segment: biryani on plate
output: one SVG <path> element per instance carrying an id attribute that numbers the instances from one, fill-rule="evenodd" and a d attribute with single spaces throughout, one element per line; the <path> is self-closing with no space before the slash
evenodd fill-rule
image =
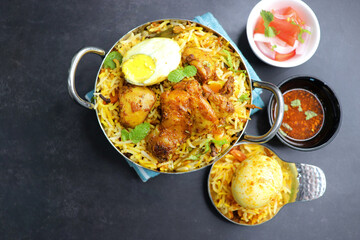
<path id="1" fill-rule="evenodd" d="M 112 143 L 123 154 L 134 162 L 148 169 L 163 172 L 186 172 L 209 165 L 219 154 L 223 154 L 239 137 L 249 117 L 250 109 L 254 107 L 251 103 L 251 93 L 248 76 L 238 54 L 226 39 L 194 22 L 178 20 L 166 20 L 150 23 L 140 30 L 131 32 L 119 41 L 107 56 L 98 75 L 95 94 L 96 101 L 95 108 L 104 131 Z"/>
<path id="2" fill-rule="evenodd" d="M 295 164 L 282 161 L 278 156 L 264 146 L 257 144 L 241 144 L 235 147 L 224 157 L 214 163 L 209 176 L 209 191 L 212 201 L 219 212 L 228 219 L 236 223 L 244 225 L 257 225 L 269 220 L 277 214 L 281 207 L 290 202 L 294 202 L 297 194 L 298 188 L 297 172 Z"/>

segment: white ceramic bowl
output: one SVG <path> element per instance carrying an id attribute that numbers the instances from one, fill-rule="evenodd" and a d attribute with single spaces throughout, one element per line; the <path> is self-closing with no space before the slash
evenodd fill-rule
<path id="1" fill-rule="evenodd" d="M 320 40 L 320 26 L 316 16 L 310 7 L 304 2 L 300 0 L 261 0 L 252 10 L 248 18 L 247 25 L 247 37 L 250 45 L 254 53 L 264 62 L 274 66 L 281 67 L 294 67 L 302 64 L 311 58 L 315 52 L 319 44 Z M 298 13 L 300 17 L 307 25 L 311 27 L 311 33 L 309 41 L 305 52 L 301 55 L 296 55 L 290 59 L 282 62 L 276 61 L 271 59 L 266 56 L 260 51 L 256 45 L 253 37 L 254 35 L 254 30 L 257 20 L 259 19 L 261 10 L 265 10 L 269 11 L 283 8 L 286 7 L 292 7 Z"/>

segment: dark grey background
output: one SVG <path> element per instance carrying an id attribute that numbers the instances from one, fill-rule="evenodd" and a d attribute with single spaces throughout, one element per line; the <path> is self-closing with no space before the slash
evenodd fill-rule
<path id="1" fill-rule="evenodd" d="M 360 52 L 359 48 L 360 0 L 306 0 L 317 16 L 321 27 L 321 42 L 316 54 L 306 63 L 298 67 L 287 69 L 276 68 L 265 64 L 255 57 L 247 43 L 245 28 L 248 15 L 257 0 L 233 0 L 229 1 L 207 0 L 189 0 L 167 1 L 163 0 L 115 1 L 71 1 L 67 0 L 39 1 L 2 0 L 0 4 L 0 73 L 0 239 L 294 239 L 360 239 L 360 159 L 359 134 L 360 112 L 359 96 L 360 84 L 359 74 Z M 67 76 L 72 56 L 83 46 L 97 46 L 107 50 L 127 31 L 147 21 L 171 17 L 191 19 L 208 11 L 212 12 L 239 47 L 262 79 L 276 84 L 293 75 L 314 75 L 325 81 L 335 90 L 342 105 L 343 120 L 341 129 L 334 141 L 324 148 L 313 152 L 299 152 L 285 147 L 275 138 L 266 145 L 271 147 L 285 160 L 314 164 L 323 169 L 327 178 L 327 190 L 323 197 L 312 202 L 298 203 L 287 206 L 271 221 L 258 227 L 239 227 L 224 220 L 215 210 L 208 199 L 206 184 L 209 168 L 193 173 L 175 176 L 161 175 L 143 184 L 136 174 L 110 145 L 99 128 L 94 112 L 81 107 L 71 100 L 67 91 Z M 87 55 L 81 62 L 77 72 L 77 87 L 82 96 L 93 87 L 101 57 Z M 264 133 L 268 128 L 267 114 L 265 109 L 254 117 L 246 131 L 251 134 Z M 263 98 L 267 103 L 269 94 L 264 94 Z"/>

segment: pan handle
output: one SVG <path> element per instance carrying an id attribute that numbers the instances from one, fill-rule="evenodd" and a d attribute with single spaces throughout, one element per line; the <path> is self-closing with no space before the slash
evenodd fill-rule
<path id="1" fill-rule="evenodd" d="M 102 49 L 95 47 L 87 47 L 83 48 L 73 57 L 69 71 L 68 82 L 68 90 L 71 97 L 78 103 L 82 106 L 87 108 L 89 109 L 93 109 L 94 105 L 90 102 L 86 101 L 79 96 L 76 90 L 75 85 L 75 75 L 78 64 L 83 56 L 88 53 L 94 53 L 103 56 L 105 55 L 105 51 Z"/>
<path id="2" fill-rule="evenodd" d="M 259 136 L 244 135 L 244 139 L 250 142 L 263 143 L 268 141 L 273 138 L 276 134 L 282 123 L 284 112 L 284 101 L 283 96 L 279 88 L 275 85 L 271 83 L 259 81 L 252 80 L 252 84 L 253 88 L 260 88 L 265 89 L 271 91 L 274 95 L 277 103 L 276 114 L 275 120 L 269 131 L 263 135 Z"/>

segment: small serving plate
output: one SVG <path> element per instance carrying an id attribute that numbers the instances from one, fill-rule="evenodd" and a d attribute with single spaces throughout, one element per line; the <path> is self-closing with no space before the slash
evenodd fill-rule
<path id="1" fill-rule="evenodd" d="M 227 193 L 232 184 L 233 180 L 227 180 L 216 175 L 214 171 L 223 159 L 226 163 L 226 168 L 232 168 L 237 160 L 230 160 L 231 158 L 226 155 L 213 164 L 209 173 L 207 185 L 209 197 L 213 205 L 220 214 L 227 220 L 235 224 L 243 226 L 257 226 L 269 221 L 277 215 L 281 209 L 291 203 L 297 202 L 310 201 L 321 197 L 325 193 L 326 187 L 326 178 L 324 172 L 319 167 L 307 164 L 299 163 L 291 163 L 283 160 L 272 150 L 264 146 L 257 144 L 244 142 L 240 142 L 232 149 L 240 150 L 242 144 L 244 148 L 253 146 L 257 147 L 262 146 L 267 155 L 275 156 L 281 163 L 282 167 L 287 168 L 292 174 L 290 175 L 291 181 L 291 192 L 286 202 L 281 206 L 276 209 L 272 209 L 268 213 L 265 217 L 261 216 L 261 222 L 252 224 L 244 221 L 243 218 L 247 218 L 249 216 L 238 216 L 238 207 L 232 205 L 229 203 L 235 202 L 235 198 L 231 200 L 232 196 L 228 196 Z M 232 211 L 234 216 L 237 215 L 236 217 L 229 217 L 218 208 L 216 202 L 216 194 L 213 185 L 218 189 L 223 187 L 227 189 L 225 198 L 229 200 L 227 212 Z M 256 209 L 248 209 L 250 213 L 258 210 Z M 265 210 L 261 209 L 259 214 Z M 223 185 L 227 183 L 227 187 Z M 283 197 L 284 201 L 287 197 Z"/>
<path id="2" fill-rule="evenodd" d="M 318 149 L 325 146 L 333 140 L 339 130 L 341 123 L 341 108 L 338 100 L 333 90 L 324 82 L 314 77 L 306 76 L 296 76 L 288 79 L 278 85 L 278 86 L 282 93 L 295 89 L 302 89 L 311 92 L 320 102 L 324 111 L 324 119 L 322 127 L 318 133 L 313 137 L 307 140 L 297 140 L 286 136 L 280 131 L 276 134 L 280 141 L 291 148 L 302 151 L 310 151 Z M 268 114 L 270 123 L 272 123 L 274 119 L 273 115 L 276 104 L 276 100 L 271 96 L 268 107 Z"/>

